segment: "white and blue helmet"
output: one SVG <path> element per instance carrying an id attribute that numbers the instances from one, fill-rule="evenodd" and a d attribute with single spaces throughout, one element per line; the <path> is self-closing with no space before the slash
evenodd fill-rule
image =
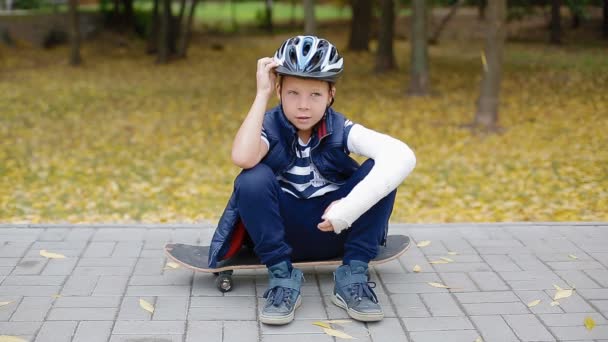
<path id="1" fill-rule="evenodd" d="M 335 83 L 340 75 L 343 71 L 343 58 L 338 52 L 337 48 L 327 40 L 313 36 L 296 36 L 286 40 L 276 52 L 273 58 L 280 64 L 276 69 L 277 74 L 317 79 Z"/>

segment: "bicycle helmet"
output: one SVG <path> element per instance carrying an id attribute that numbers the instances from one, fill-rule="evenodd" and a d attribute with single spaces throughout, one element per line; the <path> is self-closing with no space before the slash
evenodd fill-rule
<path id="1" fill-rule="evenodd" d="M 296 36 L 286 40 L 276 52 L 274 58 L 279 64 L 275 71 L 281 75 L 287 75 L 308 78 L 312 78 L 335 83 L 343 71 L 343 58 L 338 52 L 337 48 L 327 40 L 313 36 Z"/>

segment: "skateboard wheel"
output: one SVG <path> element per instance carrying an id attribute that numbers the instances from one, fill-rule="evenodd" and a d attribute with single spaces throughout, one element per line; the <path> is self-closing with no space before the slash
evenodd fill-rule
<path id="1" fill-rule="evenodd" d="M 221 274 L 220 274 L 216 280 L 216 285 L 219 291 L 224 292 L 228 292 L 232 290 L 232 279 L 231 275 Z"/>

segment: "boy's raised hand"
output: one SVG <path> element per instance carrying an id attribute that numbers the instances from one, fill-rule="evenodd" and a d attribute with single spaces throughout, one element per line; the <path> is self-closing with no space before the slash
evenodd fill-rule
<path id="1" fill-rule="evenodd" d="M 257 94 L 263 96 L 270 97 L 275 89 L 276 73 L 275 75 L 274 69 L 280 64 L 273 58 L 265 57 L 258 60 L 256 77 L 257 83 Z"/>

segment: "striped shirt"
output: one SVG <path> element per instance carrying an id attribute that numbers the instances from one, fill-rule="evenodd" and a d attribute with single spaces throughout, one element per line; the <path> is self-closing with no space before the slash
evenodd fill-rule
<path id="1" fill-rule="evenodd" d="M 313 163 L 310 157 L 311 144 L 312 138 L 305 144 L 299 137 L 296 146 L 296 159 L 294 165 L 277 178 L 283 191 L 301 199 L 306 199 L 323 195 L 327 193 L 338 189 L 339 185 L 330 182 L 321 175 Z M 270 144 L 264 130 L 262 130 L 262 140 L 268 145 Z M 345 127 L 353 125 L 353 121 L 347 120 L 345 123 Z"/>

